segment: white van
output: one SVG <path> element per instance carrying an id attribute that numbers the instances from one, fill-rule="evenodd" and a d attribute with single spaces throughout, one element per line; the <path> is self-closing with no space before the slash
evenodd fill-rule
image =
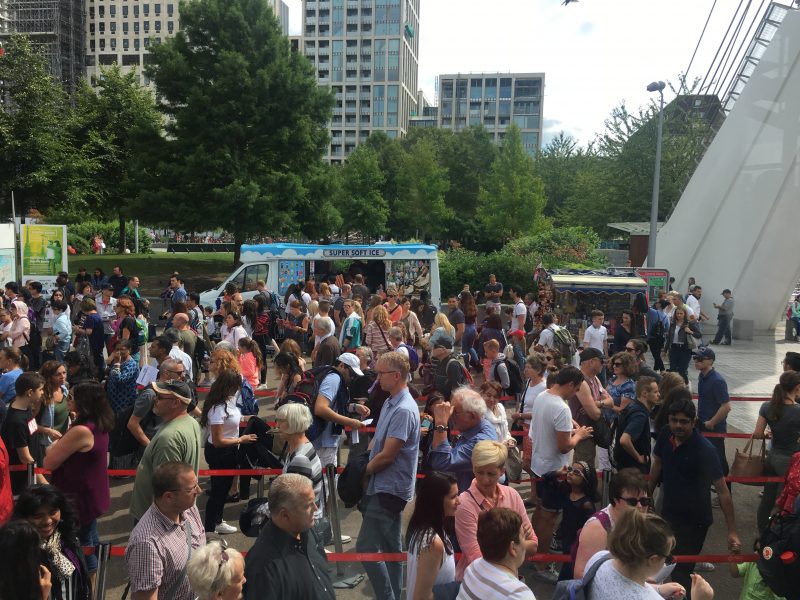
<path id="1" fill-rule="evenodd" d="M 385 242 L 371 245 L 355 245 L 335 244 L 325 245 L 280 243 L 249 245 L 242 245 L 240 259 L 242 263 L 219 287 L 200 293 L 202 306 L 214 306 L 228 283 L 235 283 L 241 291 L 244 299 L 252 298 L 256 292 L 256 285 L 259 280 L 265 281 L 267 288 L 277 293 L 282 299 L 291 283 L 305 282 L 309 278 L 342 272 L 352 274 L 361 273 L 365 275 L 368 287 L 374 292 L 379 284 L 385 289 L 389 286 L 395 287 L 401 295 L 418 297 L 421 291 L 427 291 L 432 305 L 439 307 L 441 297 L 437 247 L 432 245 L 414 244 L 398 244 Z M 333 268 L 332 262 L 340 263 Z"/>

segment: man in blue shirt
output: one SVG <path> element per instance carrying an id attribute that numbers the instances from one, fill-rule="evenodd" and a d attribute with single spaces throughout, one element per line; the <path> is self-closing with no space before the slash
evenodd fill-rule
<path id="1" fill-rule="evenodd" d="M 717 490 L 728 531 L 728 544 L 730 552 L 735 553 L 741 551 L 741 543 L 737 534 L 732 498 L 727 487 L 717 453 L 711 443 L 695 429 L 696 409 L 690 398 L 674 401 L 668 410 L 669 426 L 661 431 L 653 451 L 649 483 L 651 495 L 658 483 L 662 483 L 663 502 L 662 515 L 669 523 L 675 536 L 676 543 L 673 553 L 677 555 L 697 555 L 701 553 L 708 529 L 713 522 L 710 489 L 712 483 Z M 691 575 L 696 563 L 679 563 L 672 574 L 673 581 L 682 584 L 687 591 L 691 589 Z"/>
<path id="2" fill-rule="evenodd" d="M 401 532 L 402 513 L 405 506 L 413 497 L 420 438 L 420 419 L 417 405 L 407 388 L 407 380 L 410 369 L 409 361 L 402 353 L 389 352 L 382 355 L 376 366 L 378 381 L 382 389 L 390 395 L 383 405 L 374 437 L 370 445 L 370 459 L 365 471 L 369 479 L 365 497 L 363 520 L 356 546 L 356 552 L 383 552 L 396 553 L 402 551 Z M 378 599 L 400 600 L 401 592 L 402 564 L 395 562 L 368 562 L 363 564 Z"/>
<path id="3" fill-rule="evenodd" d="M 664 371 L 665 368 L 661 354 L 665 341 L 665 337 L 669 329 L 669 320 L 663 311 L 670 304 L 666 299 L 658 299 L 648 310 L 646 315 L 647 333 L 647 345 L 649 346 L 654 362 L 653 368 L 657 371 Z"/>
<path id="4" fill-rule="evenodd" d="M 727 416 L 731 409 L 730 399 L 726 382 L 720 373 L 714 369 L 715 354 L 713 350 L 707 347 L 702 347 L 693 353 L 695 368 L 699 371 L 698 382 L 698 428 L 702 431 L 721 433 L 727 432 Z M 725 452 L 725 439 L 719 437 L 707 438 L 717 451 L 724 476 L 728 476 L 729 468 Z"/>
<path id="5" fill-rule="evenodd" d="M 451 473 L 457 478 L 459 493 L 468 489 L 474 476 L 471 458 L 474 446 L 481 440 L 490 440 L 497 441 L 497 434 L 493 425 L 485 419 L 486 405 L 479 393 L 467 387 L 461 387 L 453 391 L 450 402 L 441 403 L 434 407 L 434 435 L 429 456 L 432 469 Z M 451 445 L 448 439 L 448 426 L 449 420 L 460 433 L 455 442 Z"/>

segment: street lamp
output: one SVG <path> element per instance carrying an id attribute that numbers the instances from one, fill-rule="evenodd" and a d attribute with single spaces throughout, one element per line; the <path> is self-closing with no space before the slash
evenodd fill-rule
<path id="1" fill-rule="evenodd" d="M 647 263 L 648 268 L 655 268 L 656 245 L 658 216 L 660 170 L 662 139 L 664 98 L 663 91 L 666 84 L 662 81 L 650 83 L 647 87 L 647 92 L 658 92 L 660 96 L 660 103 L 657 133 L 657 139 L 655 164 L 651 208 L 650 228 L 649 237 Z"/>

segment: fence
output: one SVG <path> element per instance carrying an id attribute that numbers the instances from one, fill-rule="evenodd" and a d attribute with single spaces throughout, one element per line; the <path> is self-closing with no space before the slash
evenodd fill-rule
<path id="1" fill-rule="evenodd" d="M 326 505 L 333 532 L 335 552 L 326 554 L 327 561 L 336 563 L 338 576 L 344 575 L 343 564 L 357 562 L 404 562 L 408 559 L 406 553 L 371 553 L 343 552 L 341 537 L 341 517 L 334 476 L 343 471 L 342 467 L 336 468 L 331 464 L 325 467 L 325 473 L 331 493 Z M 124 557 L 126 547 L 102 543 L 94 547 L 83 547 L 86 554 L 96 554 L 98 558 L 95 599 L 105 600 L 110 557 Z M 279 469 L 253 468 L 249 469 L 200 469 L 197 477 L 230 476 L 246 476 L 261 477 L 257 483 L 257 495 L 262 498 L 265 494 L 265 476 L 277 476 L 283 472 Z M 674 557 L 675 561 L 681 563 L 707 562 L 712 563 L 730 563 L 753 562 L 759 558 L 757 554 L 742 555 L 709 554 L 705 555 L 679 555 Z M 731 483 L 751 484 L 770 483 L 783 483 L 786 478 L 778 476 L 744 477 L 727 476 L 725 480 Z M 52 472 L 29 464 L 8 467 L 12 471 L 27 471 L 28 485 L 34 484 L 36 474 L 48 475 Z M 538 553 L 526 560 L 533 562 L 569 562 L 569 554 Z M 751 434 L 739 433 L 720 433 L 702 432 L 703 437 L 717 437 L 739 439 L 749 438 Z M 607 499 L 611 471 L 600 471 L 598 475 L 603 485 L 602 498 Z M 108 476 L 136 476 L 136 469 L 107 469 Z M 764 401 L 768 398 L 732 397 L 734 401 Z M 274 396 L 274 390 L 259 390 L 255 393 L 260 396 Z M 374 432 L 376 427 L 361 427 L 360 432 Z M 532 478 L 526 478 L 510 483 L 524 483 L 536 480 Z M 425 474 L 417 474 L 418 479 L 424 478 Z M 267 422 L 272 428 L 277 423 Z M 207 389 L 198 388 L 199 392 Z"/>

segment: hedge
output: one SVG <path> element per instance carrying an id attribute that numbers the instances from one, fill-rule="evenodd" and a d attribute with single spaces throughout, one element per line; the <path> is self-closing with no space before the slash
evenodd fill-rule
<path id="1" fill-rule="evenodd" d="M 80 253 L 86 253 L 91 252 L 90 241 L 95 235 L 100 234 L 104 239 L 106 246 L 106 251 L 110 253 L 116 253 L 119 245 L 119 223 L 115 221 L 110 222 L 89 221 L 67 226 L 68 242 L 73 239 L 79 240 L 81 238 L 86 241 L 89 246 L 87 250 L 83 251 L 77 245 L 73 244 Z M 139 253 L 150 253 L 152 241 L 148 229 L 139 226 Z M 135 236 L 133 224 L 129 224 L 126 230 L 126 247 L 133 252 L 135 247 Z"/>

